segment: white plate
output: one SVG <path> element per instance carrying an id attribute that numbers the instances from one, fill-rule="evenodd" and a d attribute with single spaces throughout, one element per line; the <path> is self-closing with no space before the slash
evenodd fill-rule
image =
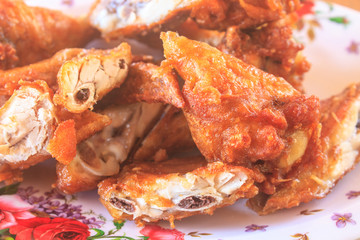
<path id="1" fill-rule="evenodd" d="M 185 239 L 251 239 L 342 239 L 360 239 L 360 168 L 358 167 L 340 181 L 330 194 L 324 199 L 311 202 L 292 209 L 284 210 L 268 216 L 259 216 L 245 207 L 245 201 L 240 201 L 232 206 L 216 210 L 212 216 L 195 216 L 175 222 L 176 229 L 185 234 Z M 304 42 L 306 46 L 304 54 L 312 64 L 312 69 L 306 76 L 305 86 L 307 93 L 316 95 L 323 98 L 339 92 L 350 83 L 360 81 L 360 13 L 340 6 L 317 2 L 314 8 L 314 14 L 307 14 L 304 19 L 304 30 L 295 32 L 296 38 L 300 41 Z M 32 204 L 35 209 L 45 212 L 51 217 L 61 217 L 73 218 L 86 223 L 91 228 L 101 229 L 105 235 L 114 227 L 111 217 L 106 210 L 100 203 L 96 191 L 81 193 L 74 196 L 60 197 L 53 194 L 44 194 L 51 191 L 51 185 L 55 180 L 54 162 L 48 161 L 25 171 L 25 181 L 20 185 L 18 194 Z M 59 1 L 30 0 L 32 4 L 43 5 L 53 8 L 58 8 L 68 13 L 80 15 L 89 8 L 86 0 Z M 109 236 L 125 236 L 139 239 L 141 228 L 136 227 L 133 222 L 127 221 L 122 228 Z M 334 213 L 342 215 L 352 213 L 351 217 L 343 219 L 343 229 L 336 225 L 342 222 L 334 220 Z M 161 227 L 170 228 L 167 222 L 160 222 Z M 348 194 L 354 190 L 352 199 Z M 72 3 L 65 5 L 61 2 Z M 91 235 L 96 233 L 93 229 Z"/>

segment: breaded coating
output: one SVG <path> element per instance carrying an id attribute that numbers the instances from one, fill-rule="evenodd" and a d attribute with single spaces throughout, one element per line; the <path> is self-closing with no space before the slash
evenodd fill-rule
<path id="1" fill-rule="evenodd" d="M 353 168 L 360 159 L 359 155 L 360 145 L 359 116 L 360 108 L 360 85 L 356 84 L 350 86 L 341 93 L 321 102 L 321 122 L 322 126 L 318 141 L 311 144 L 300 165 L 287 175 L 288 181 L 278 186 L 278 190 L 274 194 L 270 195 L 261 194 L 250 200 L 247 204 L 261 215 L 268 214 L 280 209 L 294 207 L 302 203 L 308 202 L 314 199 L 324 198 L 344 175 Z"/>
<path id="2" fill-rule="evenodd" d="M 54 91 L 56 91 L 58 87 L 57 82 L 57 75 L 60 68 L 65 61 L 71 59 L 75 57 L 79 54 L 85 52 L 86 50 L 79 48 L 71 48 L 67 49 L 61 50 L 54 55 L 50 58 L 31 64 L 21 67 L 17 67 L 12 69 L 6 70 L 0 70 L 0 94 L 8 96 L 11 96 L 14 90 L 19 88 L 19 82 L 20 80 L 32 82 L 36 80 L 40 79 L 46 82 L 49 87 Z"/>
<path id="3" fill-rule="evenodd" d="M 55 108 L 52 102 L 52 93 L 44 81 L 36 81 L 32 83 L 23 82 L 21 86 L 0 109 L 0 169 L 5 172 L 1 172 L 2 180 L 7 180 L 6 172 L 12 172 L 24 169 L 51 157 L 49 153 L 46 151 L 46 147 L 55 129 L 57 121 L 56 122 Z"/>
<path id="4" fill-rule="evenodd" d="M 129 73 L 127 78 L 121 87 L 110 92 L 99 104 L 101 106 L 105 106 L 111 104 L 133 103 L 141 101 L 149 103 L 165 103 L 173 105 L 179 108 L 183 107 L 185 103 L 180 90 L 177 77 L 173 69 L 168 66 L 161 65 L 160 67 L 152 63 L 137 62 L 130 65 Z"/>
<path id="5" fill-rule="evenodd" d="M 258 190 L 254 183 L 263 180 L 262 176 L 244 167 L 228 165 L 224 163 L 220 162 L 207 163 L 203 157 L 190 157 L 192 158 L 175 159 L 154 163 L 135 163 L 124 167 L 118 177 L 110 178 L 103 181 L 99 184 L 99 193 L 102 204 L 103 203 L 115 220 L 125 220 L 123 219 L 135 220 L 139 226 L 145 222 L 156 222 L 160 220 L 169 220 L 173 226 L 173 220 L 199 214 L 212 214 L 215 209 L 232 204 L 240 198 L 248 198 L 257 194 Z"/>
<path id="6" fill-rule="evenodd" d="M 212 0 L 210 5 L 208 1 L 204 1 L 192 10 L 191 16 L 200 27 L 208 29 L 223 30 L 231 26 L 237 26 L 241 29 L 254 28 L 268 22 L 277 20 L 282 18 L 289 13 L 293 12 L 300 7 L 300 0 Z"/>
<path id="7" fill-rule="evenodd" d="M 205 158 L 211 161 L 219 161 L 257 167 L 268 176 L 267 184 L 262 191 L 271 192 L 275 190 L 273 186 L 282 181 L 282 176 L 301 160 L 309 142 L 314 138 L 319 124 L 319 98 L 304 96 L 283 79 L 264 72 L 230 55 L 225 54 L 207 44 L 193 41 L 172 32 L 162 33 L 166 60 L 185 81 L 182 91 L 186 103 L 183 109 L 189 125 L 194 141 Z"/>
<path id="8" fill-rule="evenodd" d="M 54 102 L 58 105 L 65 107 L 69 112 L 79 113 L 88 109 L 92 109 L 94 104 L 114 88 L 119 87 L 124 81 L 128 73 L 129 66 L 132 60 L 131 48 L 129 44 L 125 43 L 121 43 L 118 47 L 106 50 L 88 50 L 87 52 L 69 60 L 64 63 L 59 70 L 57 76 L 58 90 L 54 97 Z"/>
<path id="9" fill-rule="evenodd" d="M 300 91 L 303 91 L 302 82 L 303 78 L 303 74 L 309 70 L 310 65 L 302 55 L 301 52 L 304 47 L 301 43 L 296 42 L 292 35 L 292 25 L 297 19 L 297 15 L 288 15 L 287 17 L 277 21 L 271 22 L 261 27 L 253 29 L 247 29 L 243 30 L 236 26 L 230 27 L 226 30 L 226 33 L 221 43 L 216 47 L 223 52 L 232 55 L 252 65 L 276 76 L 282 77 L 289 82 L 292 86 Z"/>
<path id="10" fill-rule="evenodd" d="M 98 32 L 94 29 L 84 20 L 72 18 L 58 11 L 37 7 L 29 7 L 21 0 L 1 0 L 0 5 L 0 69 L 8 69 L 33 63 L 49 58 L 58 51 L 65 48 L 83 47 L 87 43 L 98 35 Z"/>
<path id="11" fill-rule="evenodd" d="M 160 116 L 165 106 L 161 104 L 134 103 L 136 104 L 112 105 L 99 112 L 105 115 L 112 120 L 111 124 L 93 136 L 81 142 L 76 145 L 76 155 L 68 164 L 60 161 L 57 165 L 57 176 L 56 187 L 63 192 L 68 194 L 72 194 L 77 192 L 95 189 L 98 183 L 105 178 L 119 173 L 121 164 L 126 160 L 137 144 L 148 133 Z"/>

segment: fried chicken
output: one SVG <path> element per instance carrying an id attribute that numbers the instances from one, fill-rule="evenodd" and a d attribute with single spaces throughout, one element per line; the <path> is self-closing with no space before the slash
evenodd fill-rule
<path id="1" fill-rule="evenodd" d="M 114 88 L 119 87 L 124 81 L 128 73 L 129 66 L 132 60 L 131 47 L 126 43 L 121 43 L 118 47 L 107 50 L 90 50 L 64 63 L 59 70 L 57 76 L 58 90 L 54 97 L 54 101 L 56 104 L 64 107 L 71 112 L 78 113 L 82 112 L 88 109 L 92 109 L 94 104 Z"/>
<path id="2" fill-rule="evenodd" d="M 192 10 L 191 16 L 199 26 L 206 29 L 223 30 L 231 26 L 237 26 L 241 29 L 254 28 L 268 22 L 277 20 L 294 11 L 300 7 L 300 0 L 213 0 L 210 5 L 208 1 L 204 1 Z"/>
<path id="3" fill-rule="evenodd" d="M 238 26 L 229 27 L 221 43 L 216 47 L 223 52 L 232 55 L 252 65 L 276 76 L 285 78 L 292 86 L 301 91 L 303 91 L 302 82 L 303 78 L 303 74 L 309 70 L 310 65 L 301 54 L 301 50 L 303 50 L 303 45 L 295 41 L 292 35 L 292 25 L 298 18 L 292 14 L 278 21 L 271 22 L 259 28 L 241 30 Z"/>
<path id="4" fill-rule="evenodd" d="M 315 97 L 306 97 L 296 90 L 283 79 L 264 72 L 230 55 L 225 54 L 207 44 L 189 40 L 172 32 L 162 33 L 167 64 L 173 67 L 185 81 L 182 91 L 186 103 L 183 109 L 196 145 L 208 161 L 219 161 L 258 168 L 268 176 L 267 186 L 263 186 L 262 191 L 271 192 L 275 190 L 274 186 L 283 180 L 282 178 L 293 166 L 298 164 L 308 145 L 316 137 L 316 133 L 319 123 L 319 100 Z"/>
<path id="5" fill-rule="evenodd" d="M 121 164 L 126 160 L 138 141 L 142 140 L 158 119 L 164 107 L 162 104 L 134 103 L 136 104 L 115 105 L 109 106 L 99 113 L 106 115 L 112 119 L 112 123 L 93 136 L 77 144 L 76 149 L 76 155 L 69 164 L 57 163 L 57 176 L 56 187 L 63 192 L 68 194 L 72 194 L 77 192 L 95 189 L 98 183 L 106 177 L 115 175 L 119 172 Z"/>
<path id="6" fill-rule="evenodd" d="M 99 106 L 106 106 L 110 104 L 114 104 L 133 103 L 141 101 L 151 103 L 163 103 L 170 104 L 179 108 L 184 107 L 184 100 L 180 91 L 177 76 L 173 70 L 167 66 L 158 66 L 152 63 L 137 62 L 130 65 L 129 74 L 122 86 L 119 88 L 115 89 L 106 96 L 99 104 Z"/>
<path id="7" fill-rule="evenodd" d="M 56 125 L 55 107 L 52 102 L 52 92 L 47 86 L 45 82 L 37 81 L 32 83 L 24 83 L 11 97 L 0 110 L 0 128 L 1 132 L 0 145 L 0 166 L 2 178 L 0 180 L 5 180 L 14 181 L 14 179 L 8 179 L 14 174 L 8 174 L 11 176 L 5 176 L 7 173 L 22 170 L 51 157 L 49 153 L 46 151 L 46 147 L 55 129 Z M 20 174 L 16 179 L 21 179 Z"/>
<path id="8" fill-rule="evenodd" d="M 38 7 L 30 7 L 20 0 L 1 0 L 0 4 L 0 69 L 4 70 L 37 62 L 41 60 L 49 58 L 58 51 L 65 48 L 82 47 L 88 42 L 97 36 L 98 32 L 94 29 L 84 20 L 74 19 L 58 11 L 51 10 Z"/>
<path id="9" fill-rule="evenodd" d="M 61 50 L 54 55 L 50 58 L 32 64 L 7 70 L 0 70 L 0 94 L 4 96 L 11 96 L 14 90 L 19 88 L 19 81 L 22 80 L 31 82 L 40 79 L 46 82 L 49 87 L 54 91 L 56 91 L 58 87 L 57 82 L 57 75 L 60 68 L 65 61 L 69 60 L 86 51 L 85 49 L 76 48 L 67 49 Z"/>
<path id="10" fill-rule="evenodd" d="M 232 204 L 240 198 L 248 198 L 255 195 L 258 191 L 254 183 L 263 180 L 261 175 L 256 174 L 250 170 L 246 168 L 238 166 L 232 166 L 221 162 L 207 163 L 203 157 L 190 157 L 192 158 L 174 159 L 160 162 L 136 163 L 124 167 L 118 177 L 110 178 L 103 181 L 99 184 L 99 193 L 101 201 L 116 221 L 125 219 L 134 220 L 140 225 L 144 222 L 156 222 L 160 220 L 166 220 L 170 221 L 172 225 L 174 220 L 198 214 L 212 214 L 215 209 Z"/>
<path id="11" fill-rule="evenodd" d="M 248 205 L 257 212 L 262 215 L 268 214 L 280 209 L 294 207 L 302 203 L 308 202 L 314 199 L 324 198 L 344 175 L 353 168 L 360 159 L 359 153 L 360 147 L 359 115 L 360 109 L 360 84 L 350 86 L 341 93 L 321 102 L 321 121 L 322 127 L 319 136 L 319 141 L 312 143 L 299 166 L 295 168 L 287 175 L 288 181 L 278 186 L 278 190 L 274 194 L 270 195 L 261 194 L 249 200 Z"/>

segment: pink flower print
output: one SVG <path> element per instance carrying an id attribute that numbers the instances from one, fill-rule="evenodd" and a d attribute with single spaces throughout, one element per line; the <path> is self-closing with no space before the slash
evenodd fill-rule
<path id="1" fill-rule="evenodd" d="M 249 232 L 260 231 L 264 232 L 268 226 L 269 225 L 260 225 L 253 224 L 246 226 L 246 228 L 245 232 Z"/>
<path id="2" fill-rule="evenodd" d="M 5 229 L 15 225 L 17 225 L 17 220 L 20 219 L 27 219 L 35 217 L 35 216 L 28 211 L 29 210 L 33 208 L 31 205 L 23 201 L 19 196 L 15 195 L 1 195 L 0 198 L 0 229 Z"/>
<path id="3" fill-rule="evenodd" d="M 147 225 L 139 232 L 142 234 L 147 237 L 149 237 L 148 240 L 184 240 L 184 233 L 181 232 L 175 229 L 166 229 L 156 225 Z"/>
<path id="4" fill-rule="evenodd" d="M 343 228 L 345 227 L 347 223 L 356 224 L 356 223 L 352 218 L 351 220 L 352 214 L 350 213 L 346 213 L 342 215 L 337 213 L 333 213 L 335 214 L 330 218 L 335 221 L 336 221 L 336 226 L 339 228 Z"/>
<path id="5" fill-rule="evenodd" d="M 354 41 L 353 40 L 347 48 L 347 51 L 350 53 L 355 54 L 359 54 L 360 43 Z"/>
<path id="6" fill-rule="evenodd" d="M 360 191 L 351 191 L 346 194 L 346 195 L 348 198 L 349 199 L 353 199 L 358 197 L 359 195 L 360 197 Z"/>

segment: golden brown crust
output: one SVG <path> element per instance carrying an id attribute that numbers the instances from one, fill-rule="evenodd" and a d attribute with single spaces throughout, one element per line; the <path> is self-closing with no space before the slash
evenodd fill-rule
<path id="1" fill-rule="evenodd" d="M 289 15 L 280 20 L 268 23 L 258 28 L 241 30 L 238 26 L 230 27 L 226 30 L 226 33 L 221 43 L 217 46 L 222 52 L 230 54 L 244 61 L 245 62 L 276 76 L 285 78 L 292 86 L 300 91 L 303 91 L 302 82 L 303 78 L 303 74 L 309 70 L 310 65 L 300 53 L 304 46 L 300 43 L 296 42 L 292 35 L 292 25 L 297 19 L 297 14 Z"/>
<path id="2" fill-rule="evenodd" d="M 215 0 L 210 4 L 206 1 L 193 9 L 191 16 L 200 26 L 207 29 L 224 30 L 228 27 L 235 25 L 242 29 L 253 28 L 258 26 L 264 23 L 277 20 L 294 11 L 300 7 L 300 0 L 264 0 L 260 1 L 256 0 Z"/>
<path id="3" fill-rule="evenodd" d="M 57 91 L 57 84 L 56 80 L 57 74 L 61 66 L 65 61 L 70 59 L 76 56 L 85 50 L 79 48 L 79 49 L 74 48 L 72 49 L 67 49 L 61 50 L 54 55 L 50 58 L 28 65 L 7 70 L 0 70 L 0 94 L 5 95 L 12 95 L 13 91 L 19 88 L 19 80 L 29 81 L 31 82 L 40 79 L 46 82 L 53 91 Z"/>
<path id="4" fill-rule="evenodd" d="M 317 141 L 312 142 L 309 146 L 303 160 L 298 167 L 289 173 L 287 177 L 290 181 L 278 186 L 278 190 L 272 195 L 260 195 L 249 201 L 248 205 L 260 214 L 268 214 L 283 208 L 290 208 L 309 201 L 325 197 L 342 177 L 353 168 L 354 164 L 358 162 L 360 158 L 358 152 L 360 147 L 359 144 L 358 116 L 360 108 L 360 89 L 359 85 L 351 85 L 340 94 L 332 97 L 321 102 L 321 121 L 322 127 Z"/>
<path id="5" fill-rule="evenodd" d="M 12 48 L 12 50 L 6 50 L 6 56 L 1 56 L 0 69 L 7 69 L 19 66 L 30 64 L 50 57 L 58 51 L 65 48 L 76 47 L 82 47 L 98 34 L 86 21 L 74 19 L 58 11 L 51 10 L 38 7 L 30 7 L 20 0 L 5 0 L 0 2 L 0 15 L 2 20 L 0 24 L 0 46 L 6 49 Z"/>
<path id="6" fill-rule="evenodd" d="M 180 91 L 176 74 L 169 66 L 164 65 L 158 66 L 151 63 L 138 62 L 131 64 L 128 76 L 121 87 L 110 92 L 103 100 L 99 102 L 99 106 L 105 106 L 111 104 L 117 104 L 132 103 L 141 101 L 149 103 L 156 103 L 158 102 L 170 104 L 180 108 L 184 106 L 184 100 Z"/>
<path id="7" fill-rule="evenodd" d="M 110 178 L 103 181 L 99 184 L 99 194 L 101 197 L 101 201 L 116 220 L 125 220 L 123 219 L 135 220 L 138 225 L 144 222 L 156 222 L 160 220 L 167 220 L 171 222 L 176 219 L 181 219 L 190 216 L 200 214 L 212 214 L 215 209 L 233 204 L 238 198 L 247 198 L 253 196 L 258 192 L 254 184 L 255 181 L 262 181 L 263 177 L 254 173 L 250 170 L 239 166 L 231 166 L 220 162 L 207 164 L 205 160 L 201 157 L 194 157 L 186 159 L 172 159 L 164 162 L 154 163 L 137 163 L 132 165 L 126 166 L 117 178 Z M 229 174 L 234 178 L 240 177 L 242 182 L 225 194 L 217 185 L 220 180 L 222 174 Z M 183 186 L 182 193 L 179 195 L 181 200 L 176 200 L 178 196 L 175 191 L 179 191 L 179 186 Z M 168 184 L 172 186 L 169 194 L 162 194 L 166 189 Z M 158 209 L 162 214 L 146 211 L 149 208 Z M 206 187 L 206 181 L 212 182 L 215 178 L 214 183 L 216 186 Z M 134 199 L 141 199 L 142 205 L 137 205 Z M 137 211 L 142 208 L 143 204 L 148 205 L 145 211 Z M 187 189 L 192 189 L 193 192 L 188 196 Z M 205 187 L 200 185 L 205 183 Z"/>
<path id="8" fill-rule="evenodd" d="M 169 32 L 162 35 L 164 45 L 166 61 L 172 66 L 185 81 L 182 91 L 185 99 L 184 111 L 194 140 L 202 154 L 210 161 L 221 161 L 257 167 L 268 174 L 270 183 L 275 185 L 282 181 L 282 176 L 301 160 L 302 155 L 309 141 L 314 138 L 319 121 L 319 100 L 315 97 L 306 97 L 302 95 L 283 79 L 266 73 L 216 49 L 204 43 L 189 40 L 174 33 Z M 301 139 L 301 149 L 295 149 L 298 144 L 291 144 Z M 268 188 L 267 192 L 273 191 Z"/>

